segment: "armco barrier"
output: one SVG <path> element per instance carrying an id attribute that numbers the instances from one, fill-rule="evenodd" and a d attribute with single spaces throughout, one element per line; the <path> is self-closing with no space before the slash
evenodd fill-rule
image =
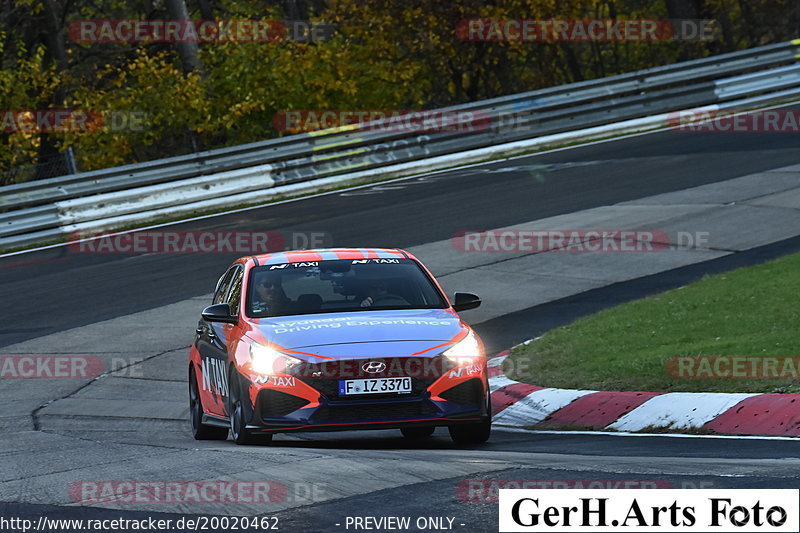
<path id="1" fill-rule="evenodd" d="M 663 113 L 712 105 L 719 109 L 763 105 L 800 98 L 800 39 L 787 42 L 691 61 L 437 110 L 471 112 L 487 117 L 491 127 L 469 131 L 418 132 L 409 130 L 377 131 L 373 124 L 354 125 L 138 164 L 13 185 L 0 188 L 0 250 L 58 239 L 73 231 L 84 229 L 106 229 L 143 222 L 168 214 L 183 214 L 203 209 L 256 202 L 276 196 L 288 187 L 296 192 L 311 188 L 311 183 L 335 183 L 382 168 L 396 173 L 420 167 L 419 162 L 456 154 L 478 153 L 490 147 L 525 146 L 524 142 L 575 131 L 575 138 L 588 138 L 577 131 L 595 127 L 598 136 L 630 131 L 633 124 L 640 123 L 643 128 L 664 125 Z M 457 158 L 446 158 L 450 165 L 458 164 Z"/>

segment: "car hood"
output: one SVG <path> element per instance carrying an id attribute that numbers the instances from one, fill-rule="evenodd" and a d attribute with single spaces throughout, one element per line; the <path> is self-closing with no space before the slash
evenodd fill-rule
<path id="1" fill-rule="evenodd" d="M 414 354 L 448 342 L 462 332 L 465 327 L 455 314 L 445 309 L 426 309 L 422 310 L 402 310 L 364 311 L 344 313 L 328 313 L 294 316 L 253 319 L 255 336 L 286 349 L 298 350 L 334 358 L 382 355 L 389 356 Z"/>

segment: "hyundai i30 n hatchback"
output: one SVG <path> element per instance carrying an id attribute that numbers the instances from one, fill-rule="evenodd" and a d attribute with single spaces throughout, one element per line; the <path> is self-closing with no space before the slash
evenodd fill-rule
<path id="1" fill-rule="evenodd" d="M 271 440 L 273 433 L 397 428 L 408 438 L 430 437 L 436 426 L 445 426 L 456 443 L 482 443 L 490 437 L 491 419 L 486 360 L 481 340 L 456 312 L 480 306 L 480 299 L 471 293 L 456 293 L 451 303 L 429 271 L 412 254 L 398 249 L 339 249 L 290 251 L 242 258 L 233 263 L 217 282 L 211 305 L 203 310 L 190 351 L 188 370 L 191 422 L 195 439 L 226 439 L 229 435 L 239 444 Z"/>

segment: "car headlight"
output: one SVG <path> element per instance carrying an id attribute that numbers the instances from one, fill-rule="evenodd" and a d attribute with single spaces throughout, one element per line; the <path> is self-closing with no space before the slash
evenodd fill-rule
<path id="1" fill-rule="evenodd" d="M 478 339 L 471 330 L 466 337 L 441 354 L 458 365 L 470 364 L 475 362 L 483 357 L 483 354 Z"/>
<path id="2" fill-rule="evenodd" d="M 283 353 L 269 347 L 256 343 L 250 344 L 250 353 L 252 365 L 252 369 L 257 373 L 269 375 L 284 372 L 302 363 L 302 360 Z"/>

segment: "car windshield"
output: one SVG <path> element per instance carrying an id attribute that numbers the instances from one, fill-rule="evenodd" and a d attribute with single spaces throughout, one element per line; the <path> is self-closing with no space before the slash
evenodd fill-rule
<path id="1" fill-rule="evenodd" d="M 430 278 L 414 260 L 408 259 L 391 258 L 379 259 L 332 260 L 268 265 L 253 268 L 250 273 L 247 307 L 249 317 L 264 317 L 333 312 L 350 312 L 370 310 L 447 308 L 447 303 Z"/>

